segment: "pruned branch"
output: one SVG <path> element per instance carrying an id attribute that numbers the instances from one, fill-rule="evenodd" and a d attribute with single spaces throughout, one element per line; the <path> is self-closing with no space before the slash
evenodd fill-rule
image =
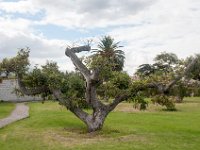
<path id="1" fill-rule="evenodd" d="M 74 64 L 82 74 L 86 80 L 86 93 L 85 95 L 87 103 L 94 109 L 95 109 L 100 106 L 100 102 L 102 106 L 103 104 L 97 99 L 96 94 L 96 87 L 98 83 L 99 75 L 99 71 L 98 69 L 94 70 L 91 73 L 90 71 L 82 62 L 77 56 L 75 53 L 78 53 L 84 51 L 89 51 L 91 49 L 90 46 L 86 45 L 88 46 L 83 46 L 71 48 L 66 48 L 65 54 L 69 57 L 70 57 L 72 61 Z"/>
<path id="2" fill-rule="evenodd" d="M 84 51 L 90 51 L 91 47 L 90 49 L 90 46 L 79 46 L 81 47 L 68 48 L 67 47 L 65 52 L 66 56 L 70 57 L 72 61 L 74 64 L 83 75 L 87 81 L 88 79 L 89 81 L 90 75 L 91 75 L 89 70 L 88 69 L 77 56 L 75 53 L 78 53 Z"/>
<path id="3" fill-rule="evenodd" d="M 83 51 L 90 51 L 91 49 L 92 48 L 88 45 L 84 45 L 84 46 L 75 47 L 71 48 L 67 48 L 66 51 L 67 49 L 73 52 L 74 53 L 79 53 Z M 67 50 L 66 53 L 67 57 L 68 55 L 67 54 Z"/>

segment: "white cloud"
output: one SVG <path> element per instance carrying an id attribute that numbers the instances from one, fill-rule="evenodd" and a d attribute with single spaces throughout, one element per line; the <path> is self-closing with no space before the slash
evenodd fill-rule
<path id="1" fill-rule="evenodd" d="M 119 40 L 127 42 L 128 46 L 126 50 L 127 54 L 126 65 L 126 70 L 131 74 L 135 70 L 137 66 L 143 63 L 151 63 L 153 58 L 157 54 L 163 51 L 171 52 L 175 53 L 180 57 L 184 58 L 195 53 L 199 53 L 200 51 L 199 38 L 200 40 L 200 30 L 199 26 L 200 20 L 200 1 L 195 0 L 191 1 L 187 0 L 179 0 L 167 2 L 163 0 L 160 1 L 150 7 L 149 10 L 145 10 L 141 13 L 136 16 L 136 22 L 142 22 L 142 24 L 136 26 L 121 28 L 117 28 L 109 33 Z"/>
<path id="2" fill-rule="evenodd" d="M 103 0 L 89 0 L 81 1 L 83 0 L 69 1 L 62 0 L 56 1 L 52 1 L 42 0 L 44 1 L 37 0 L 33 0 L 32 2 L 35 7 L 39 7 L 41 9 L 45 10 L 46 14 L 46 17 L 39 23 L 44 24 L 51 24 L 60 25 L 69 28 L 88 28 L 103 27 L 127 24 L 127 23 L 131 23 L 134 18 L 135 14 L 136 14 L 144 9 L 145 9 L 150 5 L 157 0 L 129 0 L 125 1 L 117 0 L 109 0 L 111 1 Z"/>
<path id="3" fill-rule="evenodd" d="M 58 64 L 61 70 L 73 70 L 73 65 L 69 59 L 65 55 L 65 48 L 68 43 L 69 45 L 69 42 L 60 40 L 48 40 L 42 37 L 36 36 L 32 34 L 27 35 L 23 34 L 20 34 L 10 37 L 0 32 L 0 46 L 1 44 L 0 51 L 0 55 L 1 53 L 0 59 L 7 57 L 12 57 L 16 55 L 17 51 L 21 48 L 29 47 L 31 50 L 30 54 L 30 58 L 32 65 L 38 64 L 40 65 L 44 65 L 48 59 L 49 60 L 50 60 L 58 62 Z"/>
<path id="4" fill-rule="evenodd" d="M 23 19 L 13 19 L 0 17 L 0 59 L 7 57 L 12 57 L 16 55 L 17 51 L 21 48 L 29 47 L 31 49 L 30 58 L 32 63 L 35 64 L 43 64 L 45 63 L 47 59 L 52 60 L 58 62 L 58 63 L 62 70 L 72 70 L 73 66 L 69 59 L 65 56 L 64 52 L 67 45 L 70 45 L 71 42 L 63 40 L 59 40 L 53 39 L 50 40 L 40 35 L 36 35 L 34 34 L 34 30 L 31 26 L 31 21 L 30 21 Z"/>
<path id="5" fill-rule="evenodd" d="M 0 32 L 5 34 L 7 36 L 11 37 L 15 35 L 26 33 L 28 33 L 34 30 L 30 28 L 31 22 L 31 21 L 23 19 L 11 19 L 8 15 L 8 17 L 6 16 L 4 17 L 0 17 Z"/>
<path id="6" fill-rule="evenodd" d="M 74 1 L 68 0 L 59 0 L 55 1 L 43 0 L 22 0 L 18 2 L 0 2 L 0 11 L 4 11 L 8 14 L 0 13 L 0 58 L 12 55 L 17 49 L 28 45 L 32 50 L 31 52 L 32 62 L 39 63 L 44 63 L 47 58 L 58 61 L 62 69 L 67 68 L 71 70 L 73 66 L 69 59 L 64 57 L 64 50 L 66 45 L 75 42 L 56 39 L 48 39 L 48 37 L 44 37 L 42 33 L 37 33 L 34 25 L 38 24 L 45 25 L 52 24 L 65 27 L 66 29 L 75 28 L 73 29 L 84 30 L 99 27 L 105 28 L 110 27 L 108 34 L 112 35 L 118 41 L 123 41 L 125 47 L 123 48 L 126 53 L 126 66 L 125 68 L 131 75 L 137 66 L 143 63 L 151 63 L 153 58 L 157 54 L 164 51 L 177 53 L 179 57 L 185 57 L 192 54 L 200 52 L 200 47 L 199 43 L 200 35 L 200 30 L 199 26 L 200 22 L 200 0 L 194 0 L 128 0 L 124 1 L 118 0 L 83 0 L 85 1 L 79 0 Z M 16 12 L 24 14 L 36 14 L 39 12 L 44 12 L 43 17 L 37 22 L 30 19 L 14 18 Z"/>
<path id="7" fill-rule="evenodd" d="M 38 12 L 39 10 L 35 7 L 32 5 L 31 1 L 25 0 L 20 0 L 22 1 L 14 2 L 1 2 L 0 5 L 0 9 L 3 10 L 8 13 L 27 13 L 34 14 Z"/>

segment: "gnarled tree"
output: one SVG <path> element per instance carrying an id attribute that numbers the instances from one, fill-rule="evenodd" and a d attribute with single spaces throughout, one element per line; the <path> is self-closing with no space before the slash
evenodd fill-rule
<path id="1" fill-rule="evenodd" d="M 114 99 L 111 103 L 107 104 L 101 103 L 103 102 L 98 99 L 97 93 L 97 89 L 100 84 L 103 84 L 99 79 L 100 70 L 98 68 L 91 70 L 88 69 L 77 56 L 76 53 L 78 53 L 84 51 L 90 51 L 90 46 L 79 46 L 81 47 L 66 48 L 65 54 L 70 58 L 75 66 L 80 72 L 83 76 L 85 80 L 85 101 L 90 108 L 92 108 L 92 114 L 88 113 L 78 105 L 74 104 L 74 99 L 71 97 L 66 97 L 65 95 L 59 86 L 52 84 L 54 85 L 47 84 L 43 84 L 43 86 L 33 87 L 27 87 L 24 83 L 22 74 L 18 74 L 18 80 L 20 88 L 22 92 L 23 93 L 27 95 L 32 95 L 39 94 L 45 92 L 50 91 L 59 102 L 59 103 L 63 105 L 74 114 L 87 125 L 88 131 L 89 132 L 91 132 L 99 130 L 103 127 L 104 122 L 108 114 L 121 102 L 125 100 L 130 96 L 129 89 L 127 88 L 123 92 L 123 94 L 116 95 Z M 59 78 L 54 78 L 55 82 L 59 82 Z M 50 73 L 53 74 L 55 73 Z"/>
<path id="2" fill-rule="evenodd" d="M 39 85 L 35 87 L 27 88 L 25 84 L 22 81 L 23 76 L 20 74 L 18 74 L 18 79 L 21 91 L 26 94 L 29 95 L 39 94 L 47 91 L 53 94 L 55 98 L 59 101 L 59 103 L 63 105 L 74 114 L 87 125 L 88 132 L 93 132 L 102 129 L 105 120 L 108 114 L 120 103 L 136 95 L 138 91 L 143 90 L 147 88 L 154 88 L 158 89 L 162 93 L 166 94 L 171 86 L 172 86 L 186 74 L 184 74 L 179 76 L 172 82 L 166 85 L 161 84 L 157 83 L 139 84 L 140 85 L 130 83 L 130 81 L 128 86 L 120 85 L 114 86 L 118 88 L 113 101 L 107 105 L 98 99 L 100 98 L 97 96 L 97 90 L 100 85 L 104 84 L 100 78 L 100 74 L 101 70 L 98 68 L 88 69 L 81 60 L 77 57 L 76 53 L 79 53 L 83 51 L 90 51 L 91 47 L 87 45 L 85 46 L 76 47 L 70 48 L 66 48 L 65 54 L 71 59 L 73 63 L 80 72 L 84 78 L 85 82 L 85 96 L 84 100 L 87 105 L 92 109 L 92 113 L 87 112 L 80 106 L 74 103 L 74 97 L 67 97 L 64 93 L 62 88 L 57 84 L 47 84 Z M 52 83 L 63 82 L 61 79 L 63 74 L 58 72 L 56 68 L 51 73 L 47 73 L 51 77 L 47 79 Z M 187 66 L 186 73 L 191 67 L 192 66 Z M 48 67 L 44 67 L 48 71 Z M 115 84 L 115 81 L 112 82 Z"/>

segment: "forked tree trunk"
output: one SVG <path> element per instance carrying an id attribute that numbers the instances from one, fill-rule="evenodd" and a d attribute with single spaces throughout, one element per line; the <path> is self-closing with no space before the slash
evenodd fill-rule
<path id="1" fill-rule="evenodd" d="M 69 57 L 70 57 L 73 63 L 80 72 L 81 72 L 85 79 L 86 83 L 86 91 L 85 95 L 86 101 L 93 110 L 93 114 L 89 114 L 85 112 L 79 108 L 73 109 L 70 109 L 73 113 L 87 125 L 88 131 L 89 132 L 93 132 L 99 130 L 101 130 L 103 126 L 105 120 L 110 111 L 112 111 L 121 101 L 125 100 L 124 97 L 119 97 L 114 100 L 110 105 L 106 105 L 101 102 L 97 97 L 96 89 L 99 82 L 99 70 L 97 69 L 92 71 L 87 68 L 76 55 L 75 53 L 77 53 L 83 51 L 89 51 L 91 47 L 87 46 L 80 46 L 82 47 L 68 48 L 67 47 L 65 54 Z"/>
<path id="2" fill-rule="evenodd" d="M 93 132 L 101 130 L 103 126 L 105 118 L 96 118 L 95 120 L 91 120 L 91 121 L 87 123 L 87 126 L 88 132 Z"/>
<path id="3" fill-rule="evenodd" d="M 89 118 L 86 125 L 87 125 L 88 131 L 88 132 L 92 132 L 97 131 L 102 129 L 103 125 L 108 113 L 106 111 L 100 110 L 95 112 L 89 117 Z"/>

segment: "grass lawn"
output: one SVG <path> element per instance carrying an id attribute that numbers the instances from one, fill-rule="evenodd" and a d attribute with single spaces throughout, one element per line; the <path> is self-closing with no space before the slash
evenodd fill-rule
<path id="1" fill-rule="evenodd" d="M 133 110 L 131 104 L 125 103 L 121 104 L 116 110 L 109 115 L 105 123 L 103 130 L 99 132 L 90 134 L 86 133 L 85 125 L 81 122 L 72 114 L 63 107 L 59 106 L 56 102 L 46 102 L 45 104 L 37 103 L 30 103 L 30 118 L 19 121 L 8 126 L 0 130 L 0 149 L 3 150 L 95 150 L 101 150 L 99 149 L 108 150 L 112 149 L 115 150 L 200 150 L 200 98 L 187 98 L 183 104 L 177 104 L 178 111 L 172 112 L 163 111 L 161 107 L 150 106 L 148 110 L 141 112 Z"/>
<path id="2" fill-rule="evenodd" d="M 14 103 L 0 102 L 0 119 L 1 119 L 8 116 L 12 111 L 15 107 L 15 104 Z"/>

